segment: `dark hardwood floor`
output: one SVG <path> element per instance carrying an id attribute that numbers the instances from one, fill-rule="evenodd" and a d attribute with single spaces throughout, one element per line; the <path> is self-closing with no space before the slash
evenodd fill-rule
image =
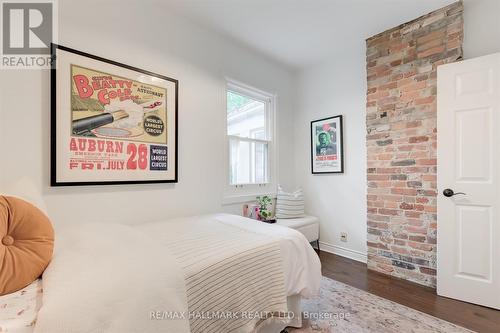
<path id="1" fill-rule="evenodd" d="M 323 275 L 330 278 L 417 310 L 481 333 L 500 333 L 500 311 L 443 297 L 437 295 L 434 289 L 429 288 L 410 282 L 368 270 L 366 264 L 321 251 L 320 256 Z"/>

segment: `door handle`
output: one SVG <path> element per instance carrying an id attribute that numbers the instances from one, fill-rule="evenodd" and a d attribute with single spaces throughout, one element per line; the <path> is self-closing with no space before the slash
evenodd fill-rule
<path id="1" fill-rule="evenodd" d="M 466 195 L 466 193 L 460 192 L 455 193 L 452 189 L 446 189 L 444 190 L 443 191 L 443 195 L 446 197 L 451 197 L 455 195 Z"/>

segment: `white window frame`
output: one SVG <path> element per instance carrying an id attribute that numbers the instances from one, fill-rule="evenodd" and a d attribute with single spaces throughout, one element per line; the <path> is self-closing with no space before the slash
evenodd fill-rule
<path id="1" fill-rule="evenodd" d="M 226 145 L 225 154 L 225 180 L 223 204 L 228 204 L 241 203 L 255 200 L 255 197 L 261 195 L 269 195 L 274 197 L 278 183 L 277 174 L 277 142 L 276 121 L 277 95 L 269 93 L 232 79 L 226 77 L 226 85 L 224 90 L 225 136 Z M 236 136 L 230 136 L 227 131 L 228 128 L 227 123 L 227 92 L 230 91 L 244 95 L 256 100 L 266 103 L 266 124 L 267 140 L 251 139 L 246 139 Z M 260 184 L 246 184 L 230 185 L 230 167 L 231 162 L 230 157 L 230 140 L 235 138 L 242 141 L 259 142 L 266 142 L 268 145 L 267 182 Z"/>

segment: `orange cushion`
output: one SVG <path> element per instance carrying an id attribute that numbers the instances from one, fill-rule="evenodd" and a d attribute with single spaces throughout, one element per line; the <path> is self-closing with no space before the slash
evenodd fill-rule
<path id="1" fill-rule="evenodd" d="M 0 196 L 0 296 L 20 290 L 39 278 L 49 263 L 52 257 L 54 241 L 54 232 L 50 221 L 46 215 L 33 205 L 23 200 L 17 198 L 5 196 Z"/>

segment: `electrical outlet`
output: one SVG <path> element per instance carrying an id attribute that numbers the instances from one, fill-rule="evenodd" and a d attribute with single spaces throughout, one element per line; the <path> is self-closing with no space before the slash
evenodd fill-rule
<path id="1" fill-rule="evenodd" d="M 347 234 L 346 232 L 342 232 L 340 238 L 341 241 L 343 242 L 347 242 Z"/>

